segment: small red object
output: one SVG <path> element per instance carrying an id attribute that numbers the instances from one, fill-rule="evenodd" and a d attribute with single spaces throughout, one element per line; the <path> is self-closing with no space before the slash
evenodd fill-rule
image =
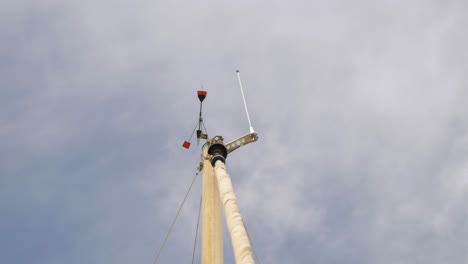
<path id="1" fill-rule="evenodd" d="M 182 146 L 187 149 L 189 149 L 191 144 L 189 142 L 185 141 Z"/>

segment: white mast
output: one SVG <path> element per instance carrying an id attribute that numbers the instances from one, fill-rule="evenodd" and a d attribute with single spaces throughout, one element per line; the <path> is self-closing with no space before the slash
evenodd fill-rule
<path id="1" fill-rule="evenodd" d="M 228 230 L 231 238 L 236 263 L 243 264 L 254 264 L 252 254 L 250 241 L 241 215 L 239 209 L 236 196 L 234 192 L 230 176 L 226 171 L 225 164 L 220 160 L 216 160 L 214 170 L 218 183 L 221 202 L 224 206 Z"/>
<path id="2" fill-rule="evenodd" d="M 201 264 L 223 264 L 223 237 L 221 207 L 219 196 L 218 185 L 216 177 L 214 175 L 213 168 L 209 159 L 202 159 L 203 165 L 202 202 L 202 252 L 201 256 L 202 260 Z M 208 144 L 203 145 L 203 153 L 202 157 L 208 157 Z"/>
<path id="3" fill-rule="evenodd" d="M 224 208 L 228 230 L 231 238 L 235 258 L 237 264 L 255 264 L 252 255 L 251 244 L 238 206 L 236 197 L 229 174 L 226 172 L 225 161 L 227 154 L 238 148 L 251 142 L 255 142 L 258 138 L 256 133 L 251 133 L 244 136 L 224 145 L 222 136 L 217 136 L 207 141 L 208 149 L 204 148 L 202 157 L 204 166 L 204 177 L 206 171 L 212 171 L 207 174 L 212 174 L 214 169 L 215 180 L 213 181 L 217 183 L 217 190 L 209 189 L 214 192 L 213 194 L 205 194 L 205 179 L 203 182 L 203 199 L 205 199 L 205 195 L 209 195 L 210 199 L 215 199 L 215 192 L 218 196 L 218 203 L 221 202 Z M 217 223 L 214 219 L 207 219 L 203 218 L 203 228 L 207 228 L 208 231 L 214 227 L 205 227 L 205 223 L 213 223 L 216 227 Z M 205 258 L 202 258 L 202 264 L 223 263 L 221 262 L 205 262 Z M 213 234 L 203 231 L 203 234 L 213 238 Z M 220 207 L 214 205 L 213 210 Z M 212 202 L 207 202 L 207 204 L 212 204 Z M 202 210 L 212 210 L 203 208 Z M 205 237 L 201 239 L 205 242 Z M 202 251 L 205 250 L 202 245 Z M 202 252 L 202 255 L 207 253 Z M 215 166 L 213 170 L 213 165 Z"/>
<path id="4" fill-rule="evenodd" d="M 240 88 L 249 125 L 250 133 L 245 135 L 230 142 L 225 145 L 221 136 L 216 136 L 209 140 L 203 125 L 202 112 L 202 103 L 205 98 L 207 93 L 204 91 L 197 92 L 200 103 L 200 110 L 197 134 L 197 143 L 201 139 L 207 140 L 202 149 L 202 161 L 197 170 L 197 174 L 203 168 L 202 203 L 202 253 L 201 251 L 202 264 L 223 264 L 223 246 L 221 208 L 222 203 L 224 206 L 226 220 L 233 247 L 234 254 L 237 264 L 254 264 L 252 253 L 252 248 L 237 202 L 230 177 L 225 168 L 225 161 L 227 154 L 242 146 L 256 141 L 258 137 L 251 124 L 240 77 L 239 70 L 237 72 Z M 188 149 L 190 146 L 190 140 L 183 142 L 183 147 Z"/>

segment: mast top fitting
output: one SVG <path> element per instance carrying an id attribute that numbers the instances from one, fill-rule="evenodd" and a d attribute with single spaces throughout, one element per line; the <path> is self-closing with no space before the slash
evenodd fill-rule
<path id="1" fill-rule="evenodd" d="M 221 160 L 224 164 L 225 162 L 226 157 L 227 159 L 228 152 L 223 142 L 223 137 L 221 136 L 216 136 L 211 140 L 210 141 L 210 145 L 208 149 L 208 153 L 210 156 L 210 161 L 212 165 L 213 166 L 214 166 L 216 161 Z"/>

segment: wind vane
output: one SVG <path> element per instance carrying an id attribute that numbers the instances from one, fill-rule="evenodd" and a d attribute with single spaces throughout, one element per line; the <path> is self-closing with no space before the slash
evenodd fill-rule
<path id="1" fill-rule="evenodd" d="M 187 149 L 189 149 L 191 144 L 190 141 L 195 131 L 196 130 L 197 135 L 197 144 L 199 144 L 200 139 L 208 139 L 208 137 L 206 129 L 203 122 L 202 113 L 202 107 L 204 99 L 206 98 L 207 92 L 202 90 L 203 91 L 197 91 L 197 94 L 200 101 L 200 109 L 198 122 L 193 131 L 188 141 L 185 141 L 182 146 Z M 198 125 L 198 130 L 195 129 L 197 128 L 197 127 Z"/>

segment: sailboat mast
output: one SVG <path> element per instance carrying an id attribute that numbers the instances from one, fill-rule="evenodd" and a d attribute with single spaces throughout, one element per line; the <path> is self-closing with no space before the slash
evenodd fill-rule
<path id="1" fill-rule="evenodd" d="M 207 141 L 208 148 L 207 155 L 204 155 L 204 161 L 207 161 L 209 167 L 204 167 L 204 170 L 210 170 L 212 174 L 214 172 L 213 180 L 217 186 L 215 187 L 218 201 L 222 203 L 226 217 L 226 221 L 232 244 L 235 258 L 237 264 L 255 264 L 252 256 L 251 245 L 237 202 L 236 196 L 234 192 L 230 176 L 226 172 L 225 162 L 228 152 L 228 148 L 224 145 L 222 136 L 217 136 Z M 257 139 L 256 134 L 252 135 L 247 135 L 247 139 L 244 138 L 243 143 L 247 144 L 249 140 L 253 141 Z M 237 146 L 241 146 L 242 138 L 238 145 L 234 142 Z"/>
<path id="2" fill-rule="evenodd" d="M 231 238 L 236 263 L 243 264 L 254 264 L 254 260 L 252 256 L 252 247 L 237 203 L 237 199 L 233 188 L 230 176 L 226 171 L 225 163 L 221 160 L 216 160 L 214 169 L 216 178 L 218 182 L 221 202 L 224 206 L 224 211 L 225 211 L 227 227 Z"/>
<path id="3" fill-rule="evenodd" d="M 209 141 L 203 146 L 202 162 L 203 162 L 202 205 L 202 251 L 201 256 L 202 260 L 201 264 L 223 264 L 223 244 L 222 211 L 217 180 L 214 174 L 214 171 L 209 159 L 203 158 L 208 156 Z"/>
<path id="4" fill-rule="evenodd" d="M 222 136 L 216 136 L 209 140 L 205 130 L 203 134 L 202 103 L 208 93 L 205 91 L 198 91 L 197 94 L 200 101 L 200 109 L 197 134 L 197 143 L 201 139 L 207 139 L 206 143 L 202 146 L 202 161 L 197 169 L 197 173 L 203 169 L 202 198 L 202 233 L 201 264 L 223 264 L 223 235 L 222 212 L 222 204 L 224 207 L 227 225 L 231 239 L 237 264 L 254 264 L 252 253 L 252 248 L 237 202 L 230 177 L 226 172 L 225 161 L 227 154 L 247 144 L 257 141 L 258 137 L 254 131 L 250 121 L 241 82 L 240 81 L 239 71 L 237 71 L 244 104 L 250 128 L 250 133 L 238 138 L 224 145 Z M 188 149 L 190 146 L 191 135 L 189 140 L 184 142 L 182 146 Z"/>

